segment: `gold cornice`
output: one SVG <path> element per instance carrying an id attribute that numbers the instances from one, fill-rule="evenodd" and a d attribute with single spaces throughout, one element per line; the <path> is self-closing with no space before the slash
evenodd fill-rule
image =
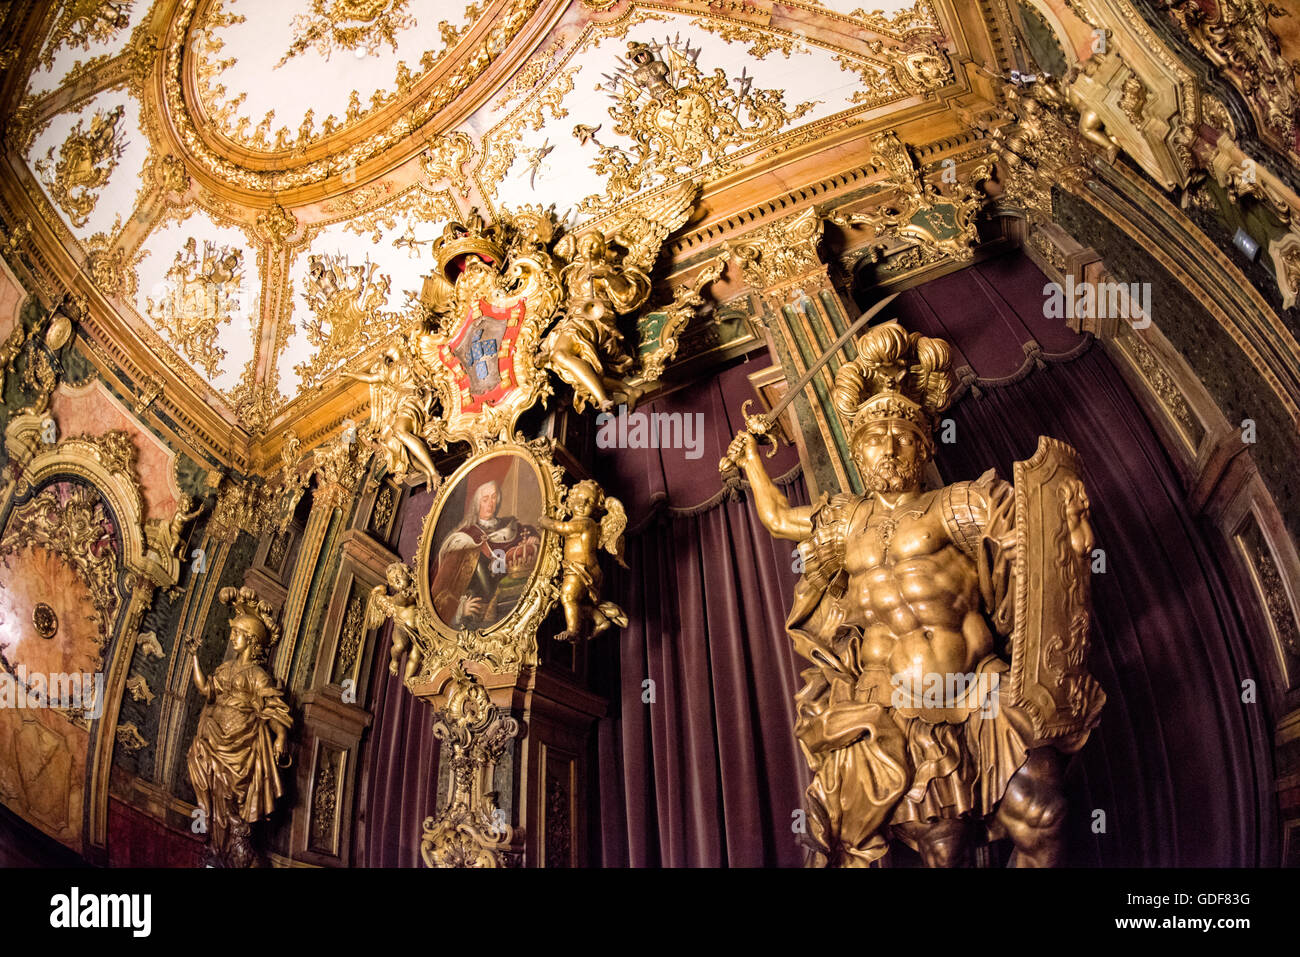
<path id="1" fill-rule="evenodd" d="M 1275 346 L 1275 351 L 1300 366 L 1300 345 L 1264 297 L 1211 240 L 1156 188 L 1121 166 L 1113 169 L 1126 188 L 1134 190 L 1179 226 L 1183 240 L 1194 247 L 1196 255 L 1188 263 L 1167 247 L 1155 242 L 1140 224 L 1126 219 L 1105 197 L 1112 187 L 1086 188 L 1073 193 L 1140 244 L 1174 277 L 1189 288 L 1202 290 L 1207 294 L 1196 297 L 1230 337 L 1267 384 L 1300 432 L 1300 385 L 1290 390 L 1278 376 L 1276 369 L 1265 360 L 1229 308 L 1240 316 L 1262 322 L 1264 338 Z M 1203 267 L 1209 263 L 1218 268 L 1207 272 L 1220 277 L 1223 296 L 1214 296 L 1212 286 L 1198 280 L 1206 274 Z M 1300 384 L 1300 376 L 1293 376 L 1293 380 Z"/>

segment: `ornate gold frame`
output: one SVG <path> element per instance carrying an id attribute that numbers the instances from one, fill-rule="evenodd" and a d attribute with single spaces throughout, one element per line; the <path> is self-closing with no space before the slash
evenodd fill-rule
<path id="1" fill-rule="evenodd" d="M 529 442 L 505 441 L 473 454 L 441 486 L 425 518 L 417 550 L 415 573 L 418 599 L 416 640 L 421 646 L 423 661 L 421 679 L 430 679 L 442 669 L 456 667 L 461 661 L 482 662 L 495 673 L 510 673 L 537 664 L 537 630 L 559 597 L 557 580 L 563 544 L 555 533 L 539 529 L 542 542 L 539 556 L 518 603 L 504 619 L 484 631 L 457 630 L 445 624 L 434 611 L 429 574 L 434 532 L 451 493 L 474 468 L 493 458 L 506 455 L 522 458 L 535 472 L 544 501 L 544 515 L 557 516 L 563 499 L 562 468 L 552 462 L 553 442 L 549 438 Z"/>

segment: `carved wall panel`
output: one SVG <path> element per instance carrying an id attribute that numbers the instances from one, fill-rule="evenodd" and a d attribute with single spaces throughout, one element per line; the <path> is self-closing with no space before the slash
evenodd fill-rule
<path id="1" fill-rule="evenodd" d="M 122 547 L 117 527 L 101 496 L 88 485 L 62 480 L 46 486 L 10 512 L 0 542 L 0 676 L 10 694 L 0 709 L 0 800 L 13 811 L 71 848 L 83 850 L 83 809 L 92 722 L 103 713 L 105 701 L 103 656 L 121 605 L 118 583 Z M 75 676 L 79 694 L 93 696 L 76 707 L 16 707 L 15 695 L 20 691 L 30 704 L 33 692 L 48 701 L 67 692 L 54 690 L 54 676 Z"/>

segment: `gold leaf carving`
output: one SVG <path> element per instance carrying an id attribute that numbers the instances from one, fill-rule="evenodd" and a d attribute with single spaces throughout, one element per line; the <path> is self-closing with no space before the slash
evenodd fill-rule
<path id="1" fill-rule="evenodd" d="M 54 54 L 60 49 L 66 47 L 75 47 L 88 52 L 91 44 L 109 42 L 128 25 L 132 0 L 70 0 L 63 7 L 50 33 L 50 41 L 41 55 L 40 63 L 48 69 L 53 67 Z"/>
<path id="2" fill-rule="evenodd" d="M 204 240 L 202 255 L 198 253 L 196 241 L 192 236 L 177 254 L 166 275 L 166 296 L 156 301 L 152 297 L 146 300 L 146 312 L 181 350 L 201 367 L 209 378 L 215 376 L 221 361 L 228 353 L 217 344 L 219 329 L 245 308 L 241 295 L 245 278 L 242 250 Z"/>
<path id="3" fill-rule="evenodd" d="M 606 192 L 587 197 L 579 208 L 591 212 L 618 202 L 681 171 L 697 171 L 705 164 L 720 172 L 730 168 L 725 155 L 730 150 L 754 143 L 809 112 L 816 105 L 807 101 L 787 110 L 782 91 L 755 88 L 747 78 L 733 82 L 720 68 L 707 75 L 696 64 L 700 51 L 679 39 L 664 40 L 655 48 L 641 42 L 628 43 L 628 64 L 600 86 L 614 100 L 608 114 L 613 121 L 611 132 L 630 141 L 627 146 L 600 142 L 594 129 L 579 125 L 573 134 L 581 140 L 595 143 L 598 155 L 591 166 L 597 174 L 608 177 Z"/>
<path id="4" fill-rule="evenodd" d="M 34 166 L 47 190 L 75 227 L 85 226 L 98 200 L 98 192 L 107 182 L 128 144 L 119 125 L 125 109 L 119 105 L 108 111 L 97 110 L 91 120 L 89 129 L 84 129 L 84 120 L 78 120 L 60 148 L 57 162 L 54 157 L 54 147 L 50 148 L 45 158 L 36 161 Z"/>

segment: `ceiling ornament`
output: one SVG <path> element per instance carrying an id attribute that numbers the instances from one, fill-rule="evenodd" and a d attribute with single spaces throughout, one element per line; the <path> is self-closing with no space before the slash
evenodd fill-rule
<path id="1" fill-rule="evenodd" d="M 282 246 L 299 230 L 299 224 L 296 218 L 279 204 L 275 202 L 270 208 L 256 217 L 256 226 L 258 234 L 273 246 Z"/>
<path id="2" fill-rule="evenodd" d="M 331 112 L 317 129 L 314 109 L 307 109 L 295 131 L 285 124 L 272 131 L 275 112 L 272 108 L 256 126 L 240 109 L 247 100 L 247 90 L 231 98 L 221 77 L 238 64 L 238 57 L 220 57 L 226 45 L 218 31 L 245 22 L 244 16 L 225 12 L 219 1 L 211 7 L 195 29 L 196 71 L 198 96 L 210 123 L 235 143 L 262 151 L 298 150 L 358 123 L 376 111 L 407 96 L 423 77 L 430 73 L 476 25 L 482 16 L 484 3 L 472 3 L 465 7 L 463 25 L 441 20 L 436 26 L 442 42 L 437 50 L 424 50 L 415 73 L 404 59 L 397 62 L 390 90 L 376 89 L 364 107 L 358 90 L 352 90 L 342 120 Z M 328 62 L 333 52 L 345 49 L 361 56 L 375 55 L 385 42 L 397 53 L 397 32 L 415 26 L 415 20 L 405 12 L 407 0 L 311 0 L 312 13 L 296 15 L 292 25 L 297 34 L 289 50 L 273 68 L 277 70 L 311 48 Z"/>
<path id="3" fill-rule="evenodd" d="M 154 175 L 159 186 L 166 192 L 183 193 L 189 189 L 190 179 L 183 160 L 177 156 L 169 154 L 162 157 L 154 166 Z"/>
<path id="4" fill-rule="evenodd" d="M 165 57 L 163 85 L 166 112 L 191 160 L 208 174 L 231 185 L 260 192 L 272 192 L 308 186 L 355 170 L 361 163 L 400 143 L 461 95 L 491 65 L 525 25 L 542 0 L 511 0 L 502 8 L 495 11 L 490 28 L 475 33 L 473 45 L 459 51 L 455 62 L 432 86 L 425 86 L 407 69 L 405 82 L 395 81 L 409 93 L 418 94 L 400 117 L 346 148 L 322 157 L 306 158 L 287 131 L 282 139 L 292 150 L 276 168 L 252 168 L 223 154 L 203 139 L 186 98 L 185 77 L 190 34 L 194 34 L 195 60 L 210 59 L 201 76 L 196 64 L 196 85 L 202 90 L 206 82 L 209 100 L 199 93 L 205 108 L 204 129 L 215 121 L 230 135 L 233 111 L 227 113 L 212 100 L 220 86 L 217 80 L 227 61 L 211 61 L 215 51 L 210 45 L 200 46 L 199 34 L 207 28 L 207 22 L 195 22 L 200 0 L 181 0 L 175 13 Z M 256 140 L 259 127 L 262 142 L 272 142 L 271 116 L 250 133 Z M 442 59 L 430 54 L 421 62 L 422 78 Z M 250 135 L 245 127 L 236 128 L 230 137 L 241 143 L 241 136 Z"/>
<path id="5" fill-rule="evenodd" d="M 744 24 L 732 21 L 721 21 L 706 17 L 700 17 L 691 21 L 693 26 L 705 32 L 717 35 L 729 43 L 737 42 L 750 44 L 746 52 L 751 57 L 762 62 L 771 52 L 780 52 L 784 58 L 789 59 L 793 51 L 804 48 L 799 38 L 791 34 L 754 29 Z"/>
<path id="6" fill-rule="evenodd" d="M 351 265 L 346 256 L 323 254 L 309 256 L 305 296 L 311 315 L 303 323 L 308 340 L 317 351 L 310 361 L 299 365 L 295 369 L 303 382 L 313 384 L 341 361 L 386 335 L 396 323 L 397 314 L 385 311 L 391 287 L 391 277 L 378 273 L 379 266 L 367 259 L 364 264 Z"/>
<path id="7" fill-rule="evenodd" d="M 457 219 L 460 213 L 450 193 L 445 190 L 431 192 L 421 184 L 415 184 L 384 205 L 347 219 L 342 228 L 357 235 L 369 234 L 372 242 L 379 243 L 385 230 L 396 230 L 400 222 L 406 221 L 407 227 L 403 235 L 392 241 L 394 247 L 407 250 L 411 256 L 421 243 L 414 237 L 412 223 L 428 224 Z"/>
<path id="8" fill-rule="evenodd" d="M 388 43 L 395 53 L 398 48 L 396 32 L 414 27 L 416 20 L 406 11 L 408 0 L 310 0 L 311 13 L 294 15 L 292 26 L 295 34 L 293 43 L 278 63 L 277 68 L 311 47 L 327 61 L 335 50 L 356 51 L 373 54 L 381 43 Z"/>
<path id="9" fill-rule="evenodd" d="M 54 55 L 60 48 L 73 47 L 89 52 L 92 43 L 103 43 L 112 41 L 119 32 L 129 24 L 132 0 L 72 0 L 64 4 L 58 18 L 50 32 L 50 40 L 40 57 L 40 63 L 49 70 L 54 66 Z"/>
<path id="10" fill-rule="evenodd" d="M 124 115 L 124 107 L 118 106 L 108 110 L 97 109 L 86 130 L 83 119 L 78 120 L 59 149 L 59 159 L 54 159 L 54 147 L 50 147 L 46 157 L 35 162 L 34 167 L 51 196 L 67 216 L 74 227 L 84 227 L 98 200 L 99 191 L 107 182 L 128 145 L 120 123 Z"/>
<path id="11" fill-rule="evenodd" d="M 245 275 L 242 250 L 204 240 L 201 255 L 192 236 L 178 252 L 166 275 L 166 294 L 158 300 L 146 299 L 146 312 L 171 340 L 172 344 L 198 365 L 209 378 L 217 376 L 220 362 L 228 353 L 217 344 L 220 328 L 246 309 L 242 300 Z"/>
<path id="12" fill-rule="evenodd" d="M 89 259 L 91 277 L 104 294 L 111 297 L 129 296 L 135 294 L 136 278 L 124 250 L 119 247 L 111 249 L 92 249 Z"/>
<path id="13" fill-rule="evenodd" d="M 755 88 L 747 75 L 729 79 L 720 68 L 707 75 L 697 66 L 700 50 L 677 38 L 653 46 L 635 41 L 629 43 L 627 60 L 609 80 L 596 87 L 607 92 L 614 104 L 609 109 L 613 133 L 631 140 L 630 148 L 599 142 L 595 128 L 575 126 L 574 137 L 595 143 L 598 155 L 591 168 L 599 175 L 608 177 L 605 194 L 594 194 L 584 199 L 579 209 L 588 213 L 618 202 L 681 171 L 697 171 L 706 164 L 721 173 L 730 167 L 725 157 L 729 150 L 752 144 L 810 112 L 816 104 L 807 101 L 787 110 L 781 90 Z"/>
<path id="14" fill-rule="evenodd" d="M 473 144 L 467 134 L 458 131 L 449 135 L 436 137 L 420 158 L 421 167 L 427 177 L 433 182 L 445 180 L 463 196 L 467 196 L 469 191 L 468 181 L 462 167 L 474 156 Z"/>

